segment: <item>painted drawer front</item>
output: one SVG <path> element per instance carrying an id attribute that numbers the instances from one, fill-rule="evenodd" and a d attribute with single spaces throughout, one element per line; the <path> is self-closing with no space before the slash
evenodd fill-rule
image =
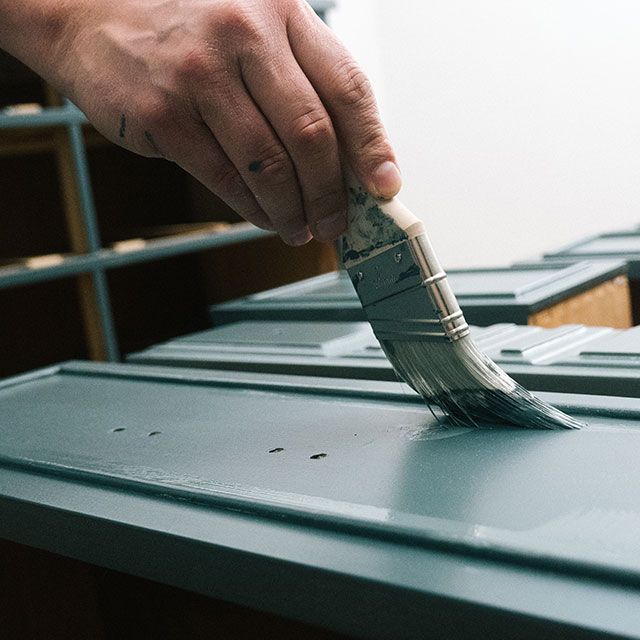
<path id="1" fill-rule="evenodd" d="M 601 337 L 621 332 L 607 327 L 587 327 L 580 325 L 566 325 L 550 329 L 531 326 L 507 325 L 501 333 L 495 336 L 478 336 L 477 343 L 491 358 L 503 364 L 512 363 L 524 363 L 532 365 L 552 364 L 562 360 L 565 355 L 579 353 L 585 343 L 589 344 Z"/>
<path id="2" fill-rule="evenodd" d="M 497 269 L 449 270 L 449 281 L 468 322 L 473 324 L 486 325 L 504 321 L 526 324 L 528 316 L 536 311 L 550 306 L 625 272 L 625 263 L 619 260 L 603 261 L 560 262 L 544 261 Z M 214 325 L 245 320 L 314 320 L 323 321 L 346 320 L 357 321 L 366 319 L 358 298 L 345 272 L 332 272 L 324 275 L 233 301 L 212 306 L 210 314 Z"/>
<path id="3" fill-rule="evenodd" d="M 0 536 L 363 637 L 417 637 L 425 628 L 455 631 L 480 620 L 495 637 L 546 631 L 566 638 L 567 629 L 640 635 L 640 465 L 640 400 L 552 394 L 543 396 L 589 424 L 583 431 L 553 432 L 500 428 L 464 429 L 440 423 L 412 392 L 395 384 L 180 370 L 97 363 L 72 363 L 4 382 L 0 388 Z"/>
<path id="4" fill-rule="evenodd" d="M 377 341 L 369 324 L 365 322 L 300 322 L 249 321 L 230 324 L 181 337 L 166 343 L 166 345 L 188 350 L 211 349 L 212 352 L 224 351 L 258 353 L 287 353 L 299 355 L 340 355 L 373 344 L 378 345 Z"/>
<path id="5" fill-rule="evenodd" d="M 166 342 L 129 356 L 130 363 L 274 373 L 393 381 L 397 378 L 367 323 L 334 322 L 330 323 L 302 322 L 248 321 L 226 325 Z M 625 330 L 577 325 L 568 325 L 552 329 L 503 323 L 484 327 L 472 327 L 472 334 L 478 346 L 514 378 L 529 388 L 536 390 L 559 390 L 566 392 L 640 397 L 640 327 Z"/>
<path id="6" fill-rule="evenodd" d="M 637 229 L 635 232 L 608 233 L 584 239 L 565 246 L 557 250 L 546 253 L 544 258 L 569 258 L 594 260 L 599 259 L 624 259 L 628 264 L 628 274 L 630 279 L 640 279 L 640 233 Z"/>
<path id="7" fill-rule="evenodd" d="M 329 273 L 281 287 L 212 306 L 210 312 L 212 323 L 216 326 L 228 323 L 249 320 L 272 320 L 361 321 L 366 319 L 364 312 L 346 272 L 338 271 Z"/>
<path id="8" fill-rule="evenodd" d="M 149 364 L 216 369 L 233 369 L 241 371 L 261 371 L 267 373 L 318 375 L 334 377 L 353 377 L 361 379 L 397 380 L 368 322 L 258 321 L 246 321 L 234 323 L 184 336 L 129 355 L 127 361 L 137 364 Z M 482 340 L 482 344 L 493 345 L 512 339 L 512 333 L 518 329 L 537 329 L 533 327 L 519 327 L 507 323 L 483 327 L 472 327 L 476 341 Z"/>
<path id="9" fill-rule="evenodd" d="M 579 363 L 585 365 L 630 368 L 635 367 L 640 369 L 640 325 L 623 331 L 608 331 L 583 344 L 577 355 L 570 353 L 559 359 L 559 363 Z"/>

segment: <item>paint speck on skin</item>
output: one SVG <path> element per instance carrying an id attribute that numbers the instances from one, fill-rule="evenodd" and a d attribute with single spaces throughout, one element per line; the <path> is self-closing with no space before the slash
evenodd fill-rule
<path id="1" fill-rule="evenodd" d="M 249 163 L 248 167 L 248 171 L 256 173 L 260 171 L 262 167 L 262 161 L 253 161 Z"/>
<path id="2" fill-rule="evenodd" d="M 311 456 L 310 455 L 310 459 L 321 459 L 327 457 L 327 454 L 325 453 L 319 453 Z"/>
<path id="3" fill-rule="evenodd" d="M 154 152 L 155 153 L 160 156 L 163 156 L 163 154 L 158 146 L 155 141 L 152 135 L 149 131 L 144 131 L 144 135 L 151 148 Z"/>

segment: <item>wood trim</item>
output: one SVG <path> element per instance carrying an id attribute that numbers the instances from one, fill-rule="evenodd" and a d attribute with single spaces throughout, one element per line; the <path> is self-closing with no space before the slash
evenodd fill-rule
<path id="1" fill-rule="evenodd" d="M 587 291 L 578 294 L 549 308 L 540 311 L 530 316 L 528 320 L 529 325 L 551 328 L 567 324 L 582 324 L 588 326 L 606 326 L 621 329 L 632 327 L 631 302 L 629 283 L 626 276 L 618 276 Z"/>

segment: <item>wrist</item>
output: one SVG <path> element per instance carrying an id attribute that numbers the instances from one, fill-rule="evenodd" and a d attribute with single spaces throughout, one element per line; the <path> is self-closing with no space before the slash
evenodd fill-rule
<path id="1" fill-rule="evenodd" d="M 0 0 L 0 47 L 30 67 L 53 84 L 58 84 L 60 80 L 59 71 L 62 67 L 63 55 L 68 48 L 78 27 L 77 10 L 79 4 L 78 0 Z"/>

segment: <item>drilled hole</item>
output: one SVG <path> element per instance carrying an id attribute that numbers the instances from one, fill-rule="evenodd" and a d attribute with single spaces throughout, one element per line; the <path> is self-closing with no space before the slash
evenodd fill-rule
<path id="1" fill-rule="evenodd" d="M 277 447 L 268 451 L 270 452 L 268 453 L 278 453 L 284 451 L 285 449 L 281 447 Z"/>
<path id="2" fill-rule="evenodd" d="M 163 432 L 157 431 L 152 431 L 147 434 L 147 436 L 155 436 L 160 434 Z"/>
<path id="3" fill-rule="evenodd" d="M 126 430 L 126 427 L 117 427 L 112 429 L 111 428 L 111 432 L 117 433 L 115 432 L 121 432 Z"/>
<path id="4" fill-rule="evenodd" d="M 321 459 L 327 457 L 327 454 L 325 453 L 319 453 L 310 456 L 310 459 Z"/>

